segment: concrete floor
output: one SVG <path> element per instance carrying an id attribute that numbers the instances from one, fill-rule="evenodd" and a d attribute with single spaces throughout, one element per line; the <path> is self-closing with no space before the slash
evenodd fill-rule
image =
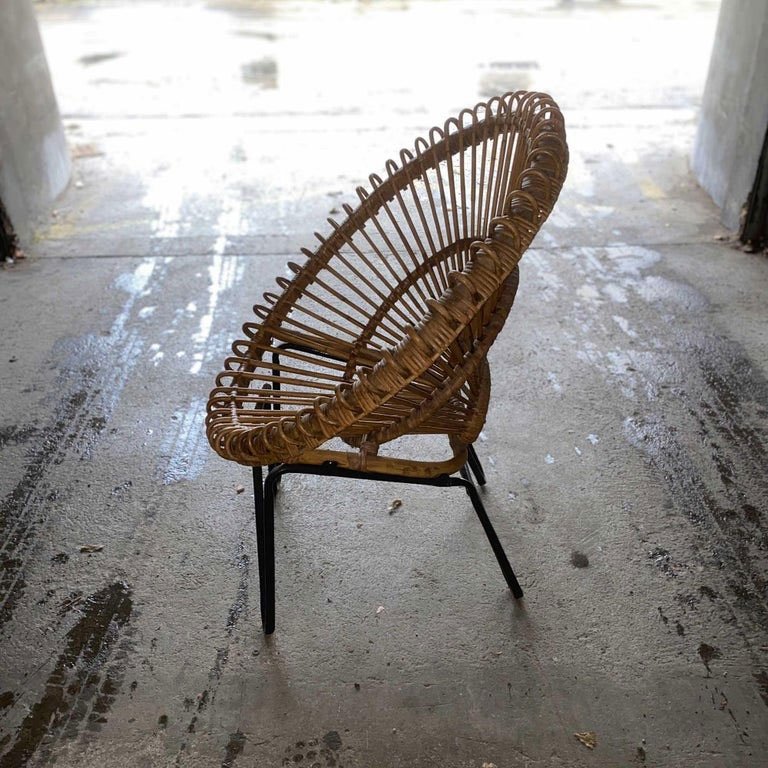
<path id="1" fill-rule="evenodd" d="M 75 162 L 73 181 L 24 261 L 0 274 L 2 608 L 0 614 L 0 766 L 440 766 L 444 768 L 543 766 L 768 766 L 768 346 L 766 257 L 742 252 L 723 239 L 716 210 L 688 173 L 688 158 L 717 12 L 716 2 L 643 3 L 213 2 L 49 3 L 36 5 Z M 484 501 L 527 593 L 515 606 L 465 495 L 457 491 L 288 477 L 278 505 L 277 633 L 265 640 L 260 629 L 252 501 L 247 470 L 215 457 L 201 430 L 207 391 L 250 307 L 365 177 L 426 129 L 483 97 L 518 87 L 550 90 L 566 114 L 572 158 L 568 182 L 555 212 L 523 261 L 519 299 L 492 353 L 493 401 L 478 451 L 489 476 Z M 596 733 L 594 750 L 573 734 Z"/>

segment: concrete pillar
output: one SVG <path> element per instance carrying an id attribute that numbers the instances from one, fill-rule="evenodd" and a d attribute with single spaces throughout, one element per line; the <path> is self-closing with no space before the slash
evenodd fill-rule
<path id="1" fill-rule="evenodd" d="M 719 18 L 692 159 L 694 173 L 722 211 L 722 223 L 731 230 L 739 229 L 740 216 L 754 182 L 759 158 L 768 125 L 768 5 L 767 0 L 722 0 Z"/>
<path id="2" fill-rule="evenodd" d="M 18 235 L 23 239 L 30 237 L 36 219 L 47 210 L 69 182 L 71 163 L 31 0 L 0 0 L 0 195 Z"/>

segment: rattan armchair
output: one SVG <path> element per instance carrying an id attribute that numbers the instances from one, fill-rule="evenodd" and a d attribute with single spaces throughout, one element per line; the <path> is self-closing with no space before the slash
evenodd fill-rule
<path id="1" fill-rule="evenodd" d="M 346 217 L 340 224 L 329 218 L 331 230 L 314 252 L 304 249 L 305 264 L 289 263 L 293 278 L 277 277 L 280 293 L 265 293 L 265 303 L 254 306 L 255 320 L 242 326 L 245 338 L 235 342 L 209 398 L 206 426 L 209 444 L 220 456 L 253 468 L 263 632 L 270 634 L 275 627 L 274 505 L 279 479 L 288 472 L 466 488 L 511 590 L 518 599 L 523 593 L 482 504 L 472 474 L 481 486 L 486 481 L 473 445 L 484 423 L 490 396 L 490 373 L 486 355 L 510 311 L 518 285 L 518 261 L 549 214 L 564 182 L 568 157 L 563 118 L 552 98 L 541 93 L 516 92 L 476 105 L 415 141 L 415 148 L 386 163 L 386 178 L 370 175 L 370 191 L 358 187 L 359 206 L 343 206 Z M 447 435 L 451 457 L 433 461 L 378 454 L 380 446 L 407 435 Z M 336 438 L 344 442 L 340 448 L 328 444 Z"/>

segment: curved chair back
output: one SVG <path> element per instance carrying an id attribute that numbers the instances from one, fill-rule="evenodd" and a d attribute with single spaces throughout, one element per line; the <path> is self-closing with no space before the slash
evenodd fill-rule
<path id="1" fill-rule="evenodd" d="M 280 293 L 265 293 L 265 303 L 254 307 L 257 320 L 243 325 L 245 338 L 236 342 L 208 402 L 207 433 L 213 448 L 223 456 L 252 466 L 295 461 L 336 435 L 373 454 L 384 443 L 408 432 L 447 433 L 456 444 L 471 445 L 481 428 L 487 408 L 490 380 L 485 356 L 510 310 L 517 286 L 517 263 L 554 205 L 565 178 L 568 156 L 562 115 L 549 95 L 518 91 L 483 103 L 434 129 L 386 165 L 386 178 L 370 175 L 370 191 L 358 187 L 359 206 L 344 205 L 345 221 L 328 220 L 332 229 L 314 252 L 304 249 L 306 264 L 289 264 L 294 278 L 276 278 Z"/>

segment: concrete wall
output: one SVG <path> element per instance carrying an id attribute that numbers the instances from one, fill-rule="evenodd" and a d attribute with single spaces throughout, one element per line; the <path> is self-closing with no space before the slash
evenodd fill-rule
<path id="1" fill-rule="evenodd" d="M 0 194 L 17 233 L 23 239 L 30 237 L 36 219 L 49 208 L 53 201 L 67 185 L 71 168 L 70 159 L 31 0 L 0 0 Z"/>
<path id="2" fill-rule="evenodd" d="M 758 160 L 768 124 L 768 2 L 764 0 L 722 0 L 719 18 L 693 154 L 693 170 L 702 185 L 722 209 L 722 223 L 729 228 L 737 231 L 741 212 L 754 182 Z"/>

